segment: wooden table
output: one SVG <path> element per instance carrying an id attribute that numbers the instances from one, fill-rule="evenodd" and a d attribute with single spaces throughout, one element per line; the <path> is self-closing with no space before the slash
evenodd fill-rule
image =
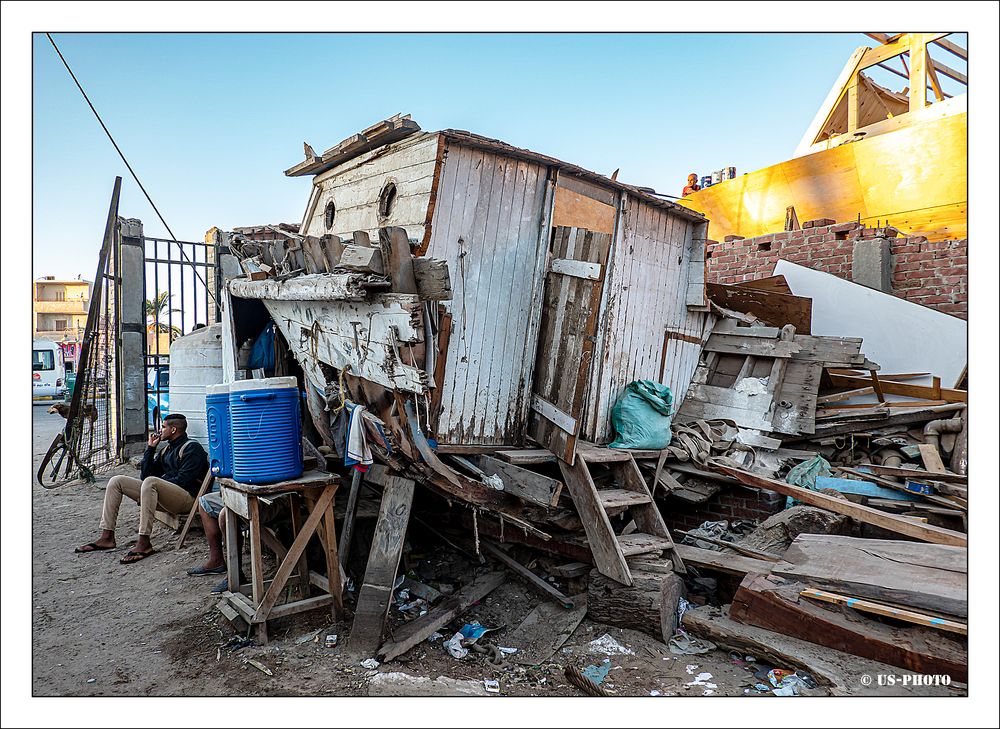
<path id="1" fill-rule="evenodd" d="M 230 512 L 249 521 L 251 565 L 251 599 L 243 593 L 239 578 L 241 558 L 238 542 L 238 526 L 235 518 L 226 519 L 226 556 L 229 590 L 223 594 L 223 599 L 252 626 L 256 626 L 257 635 L 262 644 L 267 642 L 267 620 L 322 607 L 330 606 L 335 620 L 343 613 L 342 582 L 334 519 L 334 498 L 339 482 L 337 475 L 316 471 L 308 471 L 297 479 L 262 485 L 244 484 L 225 477 L 218 479 L 223 502 Z M 262 528 L 260 517 L 260 497 L 272 498 L 286 495 L 290 500 L 294 540 L 286 552 L 281 544 L 275 545 L 280 562 L 276 573 L 265 591 L 262 557 L 262 541 L 274 542 L 270 535 Z M 327 571 L 326 577 L 309 569 L 306 548 L 313 535 L 318 536 L 323 546 Z M 277 603 L 296 567 L 301 593 L 307 597 L 279 605 Z M 322 594 L 308 598 L 310 586 L 318 588 Z M 304 504 L 308 515 L 303 523 L 301 509 Z"/>

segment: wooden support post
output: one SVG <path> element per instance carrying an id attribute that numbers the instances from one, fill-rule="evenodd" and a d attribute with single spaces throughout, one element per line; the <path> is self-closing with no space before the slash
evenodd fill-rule
<path id="1" fill-rule="evenodd" d="M 927 104 L 927 73 L 928 59 L 925 39 L 921 33 L 910 34 L 909 49 L 911 60 L 910 70 L 909 107 L 910 112 L 924 109 Z"/>
<path id="2" fill-rule="evenodd" d="M 289 494 L 290 503 L 292 534 L 293 541 L 297 538 L 302 528 L 302 518 L 301 514 L 302 502 L 302 497 L 296 493 Z M 309 569 L 306 551 L 304 550 L 298 562 L 299 578 L 303 596 L 309 596 Z"/>
<path id="3" fill-rule="evenodd" d="M 250 540 L 252 599 L 255 605 L 259 605 L 264 598 L 264 582 L 262 556 L 262 548 L 260 534 L 260 525 L 259 502 L 257 498 L 248 498 L 248 505 L 250 520 Z M 268 639 L 266 622 L 260 622 L 257 634 L 262 644 L 266 644 Z"/>
<path id="4" fill-rule="evenodd" d="M 351 485 L 346 508 L 339 545 L 339 556 L 342 567 L 346 569 L 350 551 L 354 528 L 362 476 L 360 471 L 353 469 Z"/>
<path id="5" fill-rule="evenodd" d="M 415 482 L 409 479 L 393 476 L 386 476 L 380 510 L 363 583 L 359 592 L 354 623 L 344 649 L 349 655 L 373 657 L 381 643 L 385 622 L 400 561 L 414 493 Z"/>

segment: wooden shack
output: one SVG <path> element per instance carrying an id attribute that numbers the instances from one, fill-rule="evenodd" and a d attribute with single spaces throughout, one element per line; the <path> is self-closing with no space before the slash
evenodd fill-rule
<path id="1" fill-rule="evenodd" d="M 628 381 L 645 378 L 669 384 L 679 402 L 697 364 L 708 315 L 704 295 L 704 244 L 706 221 L 701 215 L 641 189 L 537 153 L 463 131 L 422 132 L 409 117 L 393 117 L 317 155 L 308 147 L 306 160 L 286 171 L 289 176 L 313 175 L 313 186 L 299 230 L 305 238 L 355 241 L 359 231 L 376 241 L 382 228 L 404 229 L 414 256 L 446 262 L 452 293 L 441 305 L 437 343 L 441 354 L 428 379 L 431 430 L 441 446 L 521 446 L 528 436 L 572 459 L 575 439 L 599 443 L 610 440 L 610 409 Z M 421 336 L 403 326 L 410 335 L 407 346 Z"/>

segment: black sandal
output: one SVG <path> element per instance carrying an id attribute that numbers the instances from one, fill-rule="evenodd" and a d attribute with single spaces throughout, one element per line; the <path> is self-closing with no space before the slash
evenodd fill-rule
<path id="1" fill-rule="evenodd" d="M 121 564 L 132 564 L 143 560 L 146 558 L 151 556 L 156 553 L 156 549 L 150 549 L 149 551 L 143 552 L 138 552 L 131 549 L 120 561 Z"/>
<path id="2" fill-rule="evenodd" d="M 74 552 L 84 554 L 99 551 L 109 551 L 117 548 L 117 546 L 107 547 L 98 546 L 95 542 L 91 542 L 75 549 Z"/>

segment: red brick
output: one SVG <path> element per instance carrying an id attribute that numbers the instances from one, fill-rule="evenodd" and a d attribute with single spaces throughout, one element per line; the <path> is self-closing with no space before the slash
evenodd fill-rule
<path id="1" fill-rule="evenodd" d="M 820 218 L 818 219 L 810 220 L 803 224 L 803 228 L 813 228 L 832 225 L 836 223 L 836 221 L 832 219 L 826 218 Z"/>
<path id="2" fill-rule="evenodd" d="M 847 232 L 856 230 L 860 228 L 860 224 L 856 222 L 846 222 L 835 225 L 830 228 L 831 232 L 837 233 L 840 232 Z"/>

